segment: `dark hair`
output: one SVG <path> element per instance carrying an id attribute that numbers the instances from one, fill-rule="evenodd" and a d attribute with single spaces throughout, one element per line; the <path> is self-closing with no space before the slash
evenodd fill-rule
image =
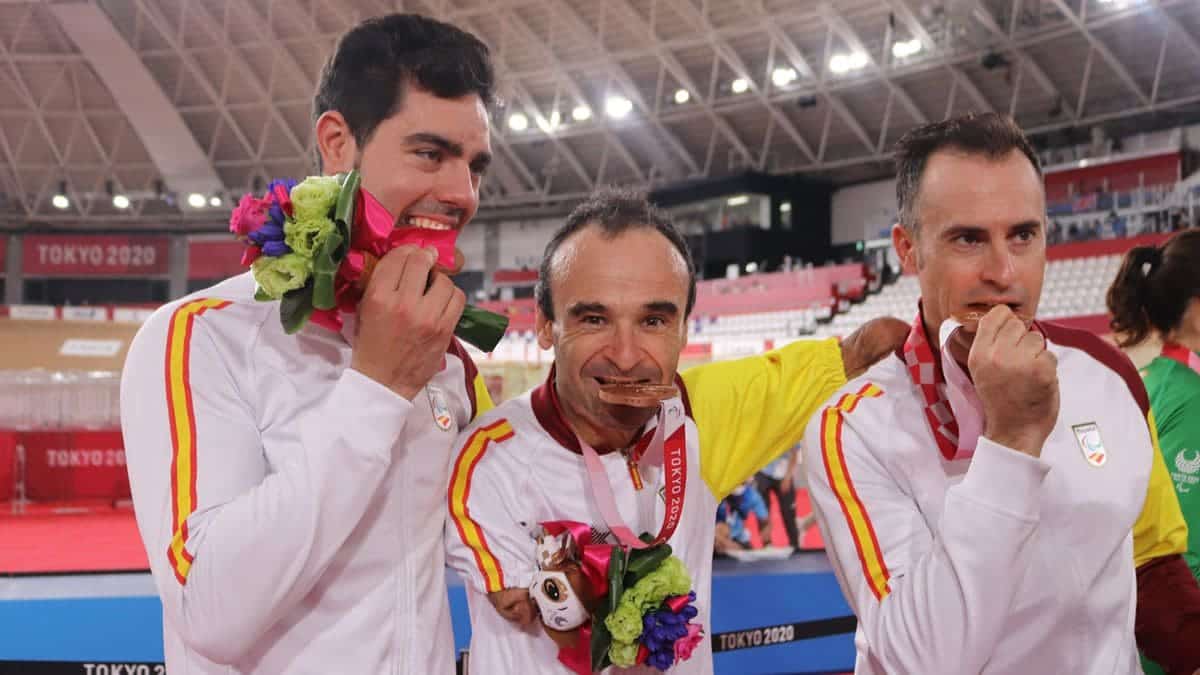
<path id="1" fill-rule="evenodd" d="M 545 249 L 539 267 L 539 280 L 535 289 L 535 297 L 539 308 L 547 319 L 554 320 L 554 315 L 550 279 L 553 260 L 562 243 L 572 235 L 588 226 L 597 226 L 604 236 L 611 239 L 631 229 L 652 228 L 664 236 L 684 259 L 688 274 L 688 295 L 684 316 L 689 315 L 694 305 L 696 293 L 696 274 L 693 260 L 685 240 L 668 214 L 650 203 L 644 194 L 629 189 L 603 188 L 573 210 L 554 234 Z"/>
<path id="2" fill-rule="evenodd" d="M 378 126 L 402 107 L 406 88 L 413 84 L 441 98 L 457 98 L 473 93 L 478 94 L 487 107 L 493 104 L 494 74 L 488 49 L 478 38 L 450 24 L 415 14 L 392 14 L 365 20 L 343 35 L 323 68 L 313 103 L 313 120 L 330 110 L 341 112 L 360 148 L 366 144 Z"/>
<path id="3" fill-rule="evenodd" d="M 1191 299 L 1200 295 L 1200 231 L 1190 230 L 1174 236 L 1162 246 L 1137 246 L 1127 253 L 1116 278 L 1107 294 L 1107 304 L 1112 316 L 1110 326 L 1116 335 L 1120 346 L 1125 347 L 1142 343 L 1154 329 L 1163 336 L 1178 328 Z"/>
<path id="4" fill-rule="evenodd" d="M 1040 176 L 1041 166 L 1037 154 L 1024 134 L 1012 118 L 998 113 L 971 113 L 966 115 L 925 125 L 912 130 L 903 136 L 895 145 L 895 160 L 897 176 L 896 191 L 900 223 L 911 231 L 917 229 L 916 203 L 923 174 L 929 157 L 939 150 L 950 149 L 998 160 L 1014 150 L 1018 150 L 1027 157 Z"/>

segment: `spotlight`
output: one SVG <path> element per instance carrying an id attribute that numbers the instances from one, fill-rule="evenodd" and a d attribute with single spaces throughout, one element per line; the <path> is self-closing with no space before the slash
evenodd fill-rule
<path id="1" fill-rule="evenodd" d="M 749 197 L 746 195 L 739 195 L 727 199 L 727 205 L 732 206 L 739 206 L 747 204 L 749 201 Z"/>
<path id="2" fill-rule="evenodd" d="M 220 207 L 223 203 L 220 196 L 215 195 L 209 198 L 209 205 L 212 207 Z"/>
<path id="3" fill-rule="evenodd" d="M 676 90 L 674 94 L 674 99 L 675 103 L 680 105 L 685 104 L 690 100 L 690 93 L 685 89 L 681 89 Z"/>
<path id="4" fill-rule="evenodd" d="M 528 127 L 528 118 L 522 113 L 518 112 L 511 115 L 508 120 L 508 125 L 511 130 L 518 132 L 525 131 Z"/>
<path id="5" fill-rule="evenodd" d="M 749 81 L 743 78 L 737 78 L 732 81 L 731 86 L 732 93 L 741 94 L 749 90 Z"/>
<path id="6" fill-rule="evenodd" d="M 830 61 L 829 66 L 830 70 L 836 74 L 842 74 L 865 67 L 868 61 L 866 54 L 862 52 L 856 52 L 848 54 L 840 53 L 833 56 Z"/>
<path id="7" fill-rule="evenodd" d="M 194 208 L 203 208 L 207 202 L 206 198 L 201 193 L 191 193 L 188 197 L 188 205 Z"/>
<path id="8" fill-rule="evenodd" d="M 772 81 L 776 87 L 785 87 L 797 79 L 797 73 L 793 68 L 782 67 L 773 69 L 772 75 Z"/>
<path id="9" fill-rule="evenodd" d="M 66 180 L 59 182 L 59 190 L 52 198 L 52 203 L 54 207 L 60 210 L 64 210 L 70 207 L 70 201 L 67 195 Z"/>
<path id="10" fill-rule="evenodd" d="M 130 201 L 128 197 L 122 194 L 117 194 L 112 197 L 112 204 L 115 208 L 123 210 L 129 208 L 130 204 Z"/>
<path id="11" fill-rule="evenodd" d="M 914 38 L 906 41 L 898 41 L 893 43 L 892 48 L 893 56 L 898 59 L 903 59 L 912 56 L 921 51 L 923 47 L 920 40 Z"/>
<path id="12" fill-rule="evenodd" d="M 605 111 L 607 115 L 615 119 L 621 119 L 627 116 L 633 110 L 633 104 L 629 99 L 619 95 L 609 96 L 606 102 Z"/>
<path id="13" fill-rule="evenodd" d="M 572 112 L 572 118 L 576 121 L 581 122 L 589 120 L 592 115 L 591 109 L 585 105 L 577 105 Z"/>

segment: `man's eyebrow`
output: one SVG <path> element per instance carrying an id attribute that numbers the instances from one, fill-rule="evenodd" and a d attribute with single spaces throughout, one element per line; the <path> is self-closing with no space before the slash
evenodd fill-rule
<path id="1" fill-rule="evenodd" d="M 644 308 L 649 312 L 666 314 L 674 316 L 679 314 L 679 309 L 675 302 L 661 300 L 645 303 Z"/>
<path id="2" fill-rule="evenodd" d="M 578 302 L 568 308 L 568 313 L 572 316 L 580 316 L 586 314 L 597 313 L 601 314 L 606 313 L 607 309 L 604 304 L 596 302 Z"/>
<path id="3" fill-rule="evenodd" d="M 405 137 L 404 142 L 409 145 L 426 144 L 435 145 L 452 156 L 457 157 L 462 157 L 465 153 L 462 145 L 436 133 L 428 132 L 416 132 Z"/>

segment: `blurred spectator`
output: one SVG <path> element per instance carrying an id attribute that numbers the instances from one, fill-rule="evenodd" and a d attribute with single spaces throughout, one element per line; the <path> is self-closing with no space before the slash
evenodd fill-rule
<path id="1" fill-rule="evenodd" d="M 1063 241 L 1063 228 L 1061 223 L 1057 219 L 1052 221 L 1047 233 L 1048 244 L 1052 245 L 1060 243 Z"/>
<path id="2" fill-rule="evenodd" d="M 799 542 L 795 512 L 795 498 L 796 494 L 793 478 L 800 453 L 794 448 L 767 465 L 755 478 L 756 485 L 763 498 L 769 503 L 770 495 L 774 494 L 778 501 L 789 545 L 795 547 Z"/>
<path id="3" fill-rule="evenodd" d="M 754 480 L 752 479 L 737 488 L 718 505 L 716 517 L 718 525 L 714 547 L 717 553 L 723 553 L 729 550 L 746 549 L 751 547 L 751 536 L 745 525 L 746 518 L 753 512 L 761 528 L 765 527 L 769 517 L 769 511 L 763 498 L 754 485 Z"/>

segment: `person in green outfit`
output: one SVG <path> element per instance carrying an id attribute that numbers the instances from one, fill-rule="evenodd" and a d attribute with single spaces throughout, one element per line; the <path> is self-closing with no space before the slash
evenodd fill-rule
<path id="1" fill-rule="evenodd" d="M 1112 316 L 1111 326 L 1121 347 L 1137 346 L 1154 336 L 1162 340 L 1161 354 L 1141 371 L 1156 424 L 1160 448 L 1172 477 L 1189 533 L 1185 559 L 1193 575 L 1200 581 L 1200 354 L 1200 229 L 1179 233 L 1161 246 L 1138 246 L 1129 251 L 1108 294 L 1107 303 Z M 1159 675 L 1165 671 L 1144 658 L 1143 665 L 1148 675 Z"/>

